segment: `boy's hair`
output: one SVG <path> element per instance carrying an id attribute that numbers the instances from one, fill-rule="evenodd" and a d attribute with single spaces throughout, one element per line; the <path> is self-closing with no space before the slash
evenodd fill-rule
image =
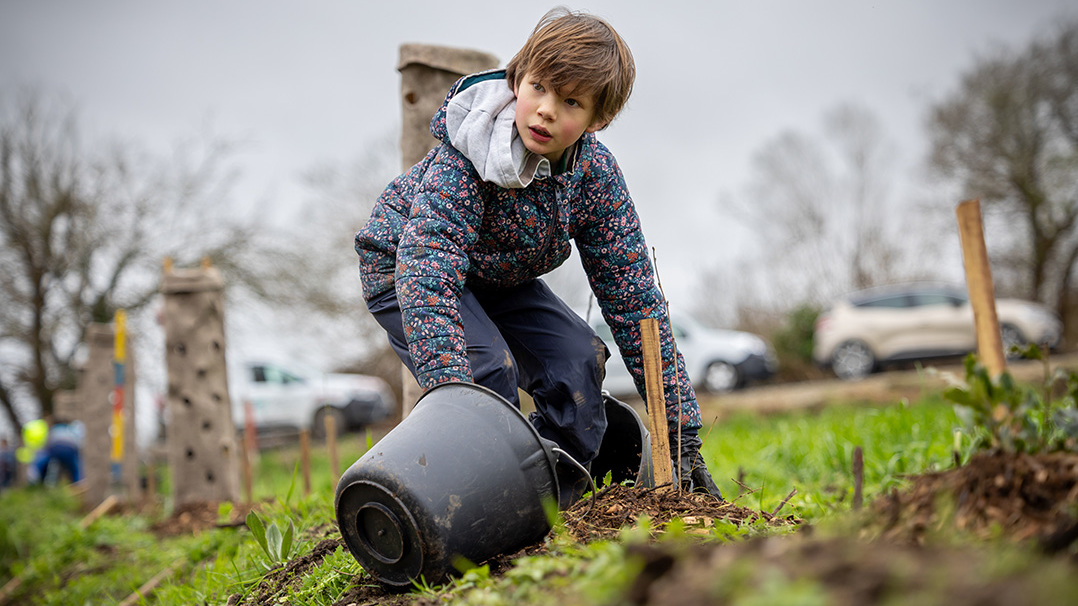
<path id="1" fill-rule="evenodd" d="M 539 22 L 525 44 L 506 66 L 507 79 L 515 89 L 525 74 L 530 74 L 564 95 L 581 94 L 594 96 L 595 101 L 595 120 L 609 123 L 625 105 L 631 93 L 636 72 L 633 57 L 627 45 L 612 27 L 601 18 L 560 7 L 548 12 Z"/>

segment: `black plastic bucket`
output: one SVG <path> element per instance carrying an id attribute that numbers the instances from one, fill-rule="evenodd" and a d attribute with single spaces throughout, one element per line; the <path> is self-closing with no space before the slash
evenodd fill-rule
<path id="1" fill-rule="evenodd" d="M 611 483 L 618 484 L 631 480 L 638 487 L 654 487 L 654 480 L 651 454 L 650 433 L 642 422 L 639 416 L 633 408 L 604 392 L 604 404 L 608 425 L 596 457 L 591 462 L 591 473 L 597 482 L 603 482 L 609 473 Z"/>
<path id="2" fill-rule="evenodd" d="M 547 511 L 558 505 L 559 491 L 555 468 L 560 457 L 553 443 L 542 439 L 521 412 L 494 392 L 474 384 L 450 383 L 428 390 L 408 416 L 344 473 L 336 489 L 335 507 L 342 538 L 357 561 L 376 579 L 391 586 L 406 586 L 421 578 L 434 584 L 453 572 L 460 557 L 474 563 L 539 542 L 551 528 Z"/>

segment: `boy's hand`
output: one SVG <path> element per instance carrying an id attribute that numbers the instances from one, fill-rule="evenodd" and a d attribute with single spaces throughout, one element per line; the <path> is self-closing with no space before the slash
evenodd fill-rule
<path id="1" fill-rule="evenodd" d="M 723 500 L 720 490 L 713 480 L 699 451 L 702 443 L 696 430 L 687 430 L 682 432 L 681 441 L 680 458 L 678 448 L 678 436 L 676 431 L 670 434 L 670 449 L 674 465 L 683 490 L 691 492 L 709 494 L 718 499 Z"/>

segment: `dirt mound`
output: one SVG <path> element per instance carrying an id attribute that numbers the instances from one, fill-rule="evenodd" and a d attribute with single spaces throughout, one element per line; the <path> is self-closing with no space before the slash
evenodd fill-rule
<path id="1" fill-rule="evenodd" d="M 883 536 L 888 539 L 922 543 L 928 530 L 946 521 L 946 516 L 953 515 L 955 526 L 978 536 L 989 536 L 999 531 L 1016 541 L 1036 539 L 1049 551 L 1064 549 L 1078 537 L 1078 524 L 1073 513 L 1078 502 L 1078 453 L 1053 453 L 1036 455 L 995 452 L 975 454 L 967 464 L 944 471 L 911 477 L 912 486 L 904 492 L 894 491 L 873 503 L 873 511 L 884 528 Z"/>
<path id="2" fill-rule="evenodd" d="M 707 534 L 717 521 L 729 522 L 738 526 L 762 522 L 770 526 L 798 526 L 802 521 L 794 516 L 779 517 L 776 513 L 761 512 L 741 507 L 729 501 L 721 501 L 708 495 L 674 491 L 669 486 L 650 489 L 638 489 L 612 484 L 598 492 L 594 501 L 588 499 L 579 501 L 563 514 L 571 536 L 582 542 L 616 538 L 622 528 L 645 516 L 649 519 L 652 531 L 662 531 L 673 518 L 680 518 L 689 530 Z"/>
<path id="3" fill-rule="evenodd" d="M 611 485 L 597 492 L 594 500 L 586 499 L 579 501 L 563 514 L 567 530 L 573 539 L 584 542 L 617 538 L 622 527 L 634 525 L 642 516 L 648 516 L 652 533 L 660 533 L 675 517 L 685 522 L 686 532 L 710 533 L 716 522 L 725 522 L 737 525 L 763 523 L 771 526 L 796 527 L 802 521 L 794 516 L 779 517 L 776 513 L 759 512 L 705 495 L 676 492 L 668 486 L 650 489 L 639 489 L 616 485 Z M 339 606 L 358 604 L 388 606 L 427 606 L 440 603 L 436 598 L 404 593 L 372 583 L 366 578 L 360 578 L 334 605 Z M 517 558 L 548 553 L 548 543 L 543 542 L 513 553 L 497 556 L 486 562 L 494 576 L 505 573 Z"/>
<path id="4" fill-rule="evenodd" d="M 328 556 L 334 553 L 336 549 L 344 543 L 338 538 L 327 538 L 316 544 L 308 553 L 294 558 L 284 565 L 276 567 L 264 576 L 251 596 L 245 601 L 241 594 L 233 594 L 227 601 L 227 606 L 237 606 L 249 604 L 277 604 L 277 596 L 284 594 L 285 590 L 301 581 L 303 576 L 316 567 Z"/>

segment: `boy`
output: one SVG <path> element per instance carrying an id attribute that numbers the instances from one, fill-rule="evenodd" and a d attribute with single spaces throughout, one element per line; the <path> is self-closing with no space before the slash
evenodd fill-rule
<path id="1" fill-rule="evenodd" d="M 431 124 L 432 134 L 443 142 L 386 188 L 356 240 L 367 307 L 387 333 L 391 345 L 425 390 L 443 382 L 473 382 L 488 387 L 519 407 L 518 387 L 532 396 L 537 410 L 530 419 L 538 431 L 585 465 L 595 457 L 607 425 L 601 388 L 608 351 L 593 330 L 538 278 L 567 260 L 574 239 L 592 289 L 640 393 L 645 394 L 638 320 L 649 316 L 659 319 L 663 360 L 672 361 L 675 353 L 664 303 L 656 284 L 637 216 L 615 158 L 594 136 L 616 116 L 630 95 L 636 72 L 631 53 L 619 35 L 602 19 L 557 8 L 544 17 L 506 69 L 465 76 L 454 85 Z M 663 377 L 674 462 L 678 461 L 678 423 L 682 426 L 681 483 L 722 498 L 699 454 L 700 412 L 680 354 L 675 368 L 667 362 Z"/>

